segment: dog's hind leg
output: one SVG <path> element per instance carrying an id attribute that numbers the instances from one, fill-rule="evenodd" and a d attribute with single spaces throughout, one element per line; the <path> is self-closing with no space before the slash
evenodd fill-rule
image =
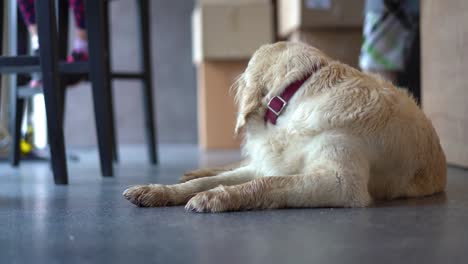
<path id="1" fill-rule="evenodd" d="M 133 186 L 124 191 L 123 196 L 131 202 L 139 206 L 146 207 L 153 207 L 179 205 L 184 204 L 193 196 L 200 192 L 208 190 L 220 185 L 230 186 L 244 183 L 256 178 L 255 172 L 247 167 L 244 167 L 222 173 L 216 176 L 199 178 L 183 183 L 172 185 L 162 185 L 156 184 Z"/>
<path id="2" fill-rule="evenodd" d="M 290 176 L 284 176 L 262 177 L 243 184 L 232 186 L 220 186 L 214 189 L 203 192 L 196 195 L 187 202 L 186 209 L 197 212 L 215 212 L 260 209 L 295 207 L 362 207 L 367 206 L 372 202 L 367 188 L 369 169 L 365 162 L 360 162 L 355 159 L 350 161 L 349 157 L 345 163 L 337 163 L 333 161 L 323 162 L 311 169 L 310 173 Z"/>
<path id="3" fill-rule="evenodd" d="M 266 209 L 296 207 L 364 207 L 370 205 L 371 199 L 366 188 L 366 184 L 346 183 L 347 179 L 339 179 L 335 173 L 325 173 L 321 175 L 303 175 L 268 177 L 260 178 L 240 185 L 232 186 L 220 186 L 211 190 L 199 193 L 189 200 L 185 209 L 197 212 L 215 212 L 232 211 L 256 209 Z"/>
<path id="4" fill-rule="evenodd" d="M 231 171 L 240 167 L 245 163 L 243 162 L 239 162 L 237 163 L 231 164 L 219 167 L 211 168 L 202 168 L 186 172 L 180 179 L 179 182 L 181 183 L 185 182 L 199 178 L 215 176 L 220 174 L 224 172 Z"/>

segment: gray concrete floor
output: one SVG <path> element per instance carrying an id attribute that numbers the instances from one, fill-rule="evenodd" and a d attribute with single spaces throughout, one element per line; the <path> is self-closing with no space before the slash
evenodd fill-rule
<path id="1" fill-rule="evenodd" d="M 71 181 L 69 186 L 54 186 L 47 163 L 23 163 L 19 169 L 12 169 L 6 164 L 0 164 L 0 263 L 235 263 L 468 263 L 468 172 L 460 169 L 449 168 L 449 182 L 446 194 L 420 199 L 395 201 L 364 209 L 296 209 L 214 214 L 197 214 L 185 212 L 183 207 L 161 208 L 136 208 L 122 198 L 121 193 L 129 185 L 152 182 L 165 183 L 175 183 L 184 170 L 203 164 L 217 164 L 238 159 L 237 152 L 219 152 L 203 155 L 198 152 L 195 146 L 162 146 L 160 151 L 162 163 L 157 167 L 148 166 L 145 161 L 145 150 L 138 147 L 127 147 L 121 152 L 122 160 L 116 167 L 116 178 L 100 178 L 96 153 L 92 150 L 74 151 L 80 158 L 79 162 L 70 162 L 70 173 Z"/>

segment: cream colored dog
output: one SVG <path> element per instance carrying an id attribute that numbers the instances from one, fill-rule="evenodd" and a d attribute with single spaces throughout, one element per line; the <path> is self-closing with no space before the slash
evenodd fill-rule
<path id="1" fill-rule="evenodd" d="M 186 209 L 198 212 L 216 212 L 253 209 L 296 207 L 366 207 L 376 200 L 426 196 L 443 191 L 446 184 L 446 161 L 436 133 L 430 122 L 405 90 L 397 88 L 378 76 L 366 74 L 328 57 L 318 50 L 305 44 L 282 42 L 261 47 L 253 56 L 246 70 L 237 82 L 237 97 L 239 109 L 236 131 L 244 130 L 246 139 L 242 149 L 247 161 L 233 168 L 203 169 L 186 174 L 182 179 L 182 183 L 168 186 L 158 185 L 136 186 L 128 189 L 123 193 L 127 199 L 138 206 L 153 207 L 186 204 Z M 264 118 L 269 100 L 278 95 L 291 83 L 313 72 L 293 97 L 275 123 L 265 122 Z"/>

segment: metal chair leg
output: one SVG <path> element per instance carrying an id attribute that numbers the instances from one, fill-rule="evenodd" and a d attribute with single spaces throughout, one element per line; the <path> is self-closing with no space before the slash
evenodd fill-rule
<path id="1" fill-rule="evenodd" d="M 19 165 L 21 153 L 20 149 L 21 131 L 21 124 L 23 119 L 24 107 L 24 100 L 17 97 L 16 89 L 12 89 L 10 99 L 10 103 L 9 107 L 10 113 L 10 128 L 11 140 L 10 159 L 10 163 L 13 167 L 17 167 Z"/>
<path id="2" fill-rule="evenodd" d="M 145 128 L 148 151 L 150 162 L 157 165 L 158 161 L 156 146 L 156 134 L 154 120 L 153 92 L 151 58 L 150 19 L 150 6 L 148 0 L 137 0 L 139 13 L 138 17 L 139 21 L 138 22 L 139 28 L 142 69 L 144 77 L 143 80 L 143 94 L 142 92 L 143 109 L 145 120 Z"/>
<path id="3" fill-rule="evenodd" d="M 116 163 L 118 160 L 118 151 L 117 132 L 115 124 L 115 117 L 114 113 L 115 113 L 113 105 L 113 89 L 111 75 L 111 51 L 110 32 L 109 7 L 109 0 L 103 0 L 103 15 L 104 25 L 103 23 L 104 29 L 104 38 L 106 54 L 106 61 L 109 79 L 108 77 L 108 83 L 107 87 L 109 88 L 108 92 L 109 96 L 109 102 L 111 111 L 110 113 L 111 117 L 110 120 L 111 132 L 110 136 L 112 143 L 113 159 Z"/>
<path id="4" fill-rule="evenodd" d="M 3 1 L 0 1 L 0 54 L 3 54 L 3 45 L 4 27 L 4 7 L 5 5 Z M 0 73 L 0 103 L 2 100 L 1 101 L 2 96 L 2 88 L 1 90 L 2 82 L 2 76 Z"/>
<path id="5" fill-rule="evenodd" d="M 24 100 L 18 100 L 17 95 L 17 74 L 11 74 L 9 81 L 10 94 L 9 115 L 10 113 L 9 119 L 10 123 L 9 124 L 10 132 L 12 139 L 11 145 L 12 147 L 10 151 L 10 157 L 9 157 L 11 165 L 15 167 L 19 165 L 20 157 L 20 139 L 21 135 L 20 126 L 21 128 L 22 115 L 24 107 Z M 18 12 L 16 8 L 16 1 L 10 2 L 9 41 L 9 56 L 16 56 L 18 53 Z"/>
<path id="6" fill-rule="evenodd" d="M 55 2 L 57 2 L 58 16 L 58 32 L 59 54 L 59 60 L 66 60 L 68 49 L 69 43 L 68 39 L 69 25 L 69 5 L 68 1 L 59 0 Z M 61 110 L 60 112 L 63 125 L 65 121 L 65 115 L 66 87 L 65 79 L 67 76 L 62 74 L 60 77 L 60 87 L 59 91 L 60 101 L 61 105 L 60 106 Z"/>
<path id="7" fill-rule="evenodd" d="M 4 2 L 2 1 L 0 1 L 0 11 L 1 9 L 0 16 L 0 53 L 3 53 L 3 43 L 4 27 L 3 29 L 4 23 Z"/>
<path id="8" fill-rule="evenodd" d="M 93 99 L 98 140 L 102 175 L 105 176 L 113 176 L 112 157 L 113 155 L 111 138 L 108 136 L 112 134 L 111 121 L 111 115 L 109 90 L 109 69 L 107 69 L 105 44 L 103 36 L 104 32 L 103 26 L 104 22 L 102 14 L 103 5 L 102 1 L 86 0 L 85 4 L 87 24 L 92 26 L 88 27 L 88 37 L 90 61 L 89 60 L 90 77 L 92 84 Z"/>
<path id="9" fill-rule="evenodd" d="M 45 103 L 47 118 L 47 124 L 51 157 L 52 167 L 54 178 L 56 184 L 68 184 L 68 177 L 65 147 L 64 142 L 64 138 L 61 110 L 60 93 L 59 95 L 60 83 L 58 64 L 58 58 L 57 31 L 55 16 L 54 1 L 35 0 L 40 50 L 40 58 L 43 82 Z"/>

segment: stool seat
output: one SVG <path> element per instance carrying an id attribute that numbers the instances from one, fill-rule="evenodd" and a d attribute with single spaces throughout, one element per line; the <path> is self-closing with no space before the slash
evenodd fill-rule
<path id="1" fill-rule="evenodd" d="M 57 1 L 58 11 L 55 7 L 55 1 L 49 1 L 35 0 L 36 12 L 39 40 L 39 53 L 41 57 L 35 56 L 0 56 L 0 74 L 11 74 L 41 72 L 43 87 L 34 88 L 27 86 L 20 86 L 12 85 L 10 108 L 10 128 L 13 142 L 10 157 L 11 165 L 18 166 L 20 158 L 19 147 L 22 112 L 25 105 L 25 100 L 43 92 L 45 101 L 51 161 L 55 184 L 68 184 L 68 177 L 63 130 L 64 109 L 66 88 L 62 81 L 62 75 L 79 74 L 87 74 L 92 85 L 93 102 L 97 133 L 101 171 L 102 176 L 113 176 L 113 160 L 117 161 L 117 147 L 113 115 L 111 79 L 133 79 L 143 81 L 142 101 L 149 159 L 152 164 L 157 164 L 156 137 L 154 123 L 150 42 L 149 32 L 150 32 L 149 0 L 136 0 L 139 13 L 138 20 L 140 39 L 140 51 L 142 68 L 141 72 L 114 72 L 110 71 L 109 14 L 109 0 L 98 1 L 92 0 L 85 0 L 85 12 L 87 24 L 92 26 L 87 29 L 89 48 L 89 61 L 71 62 L 65 62 L 68 42 L 68 1 Z M 0 1 L 0 10 L 3 10 L 4 1 Z M 16 5 L 12 10 L 17 19 Z M 59 18 L 58 29 L 56 19 L 57 13 Z M 0 16 L 1 23 L 4 17 Z M 0 37 L 0 49 L 2 41 Z M 16 55 L 16 51 L 11 54 Z M 16 50 L 16 41 L 14 45 Z"/>

